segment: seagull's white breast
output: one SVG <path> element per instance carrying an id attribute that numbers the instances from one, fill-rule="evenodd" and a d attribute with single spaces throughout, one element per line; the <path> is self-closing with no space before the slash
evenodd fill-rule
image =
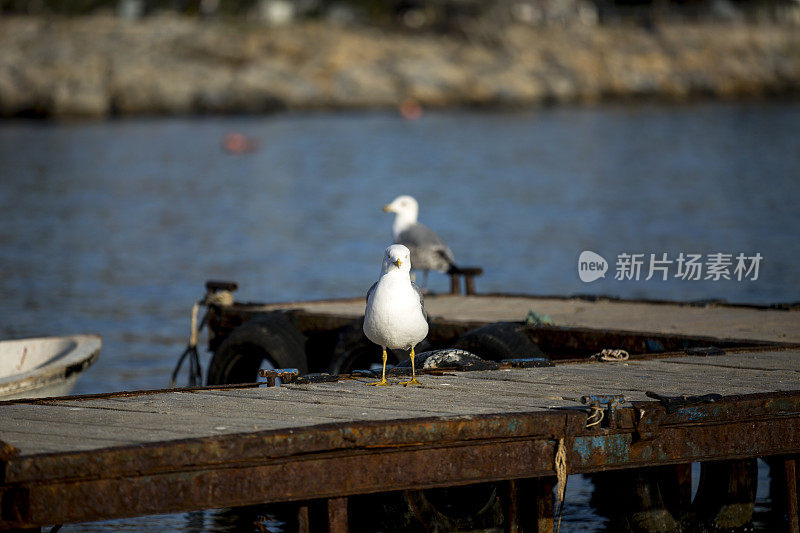
<path id="1" fill-rule="evenodd" d="M 380 278 L 368 300 L 365 313 L 364 332 L 371 341 L 379 345 L 394 349 L 410 349 L 426 337 L 428 330 L 428 325 L 420 303 L 419 296 L 412 286 L 408 273 L 396 270 L 385 274 Z"/>

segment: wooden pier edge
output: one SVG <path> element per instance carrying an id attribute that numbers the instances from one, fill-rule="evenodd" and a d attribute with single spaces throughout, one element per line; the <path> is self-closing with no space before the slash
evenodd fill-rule
<path id="1" fill-rule="evenodd" d="M 3 477 L 0 528 L 16 528 L 272 502 L 338 498 L 365 493 L 450 486 L 489 481 L 550 477 L 556 474 L 554 463 L 556 439 L 565 438 L 569 474 L 698 461 L 794 454 L 800 449 L 800 390 L 774 395 L 755 394 L 729 398 L 669 413 L 660 402 L 635 402 L 630 407 L 615 410 L 614 429 L 586 429 L 586 413 L 574 410 L 518 415 L 395 421 L 349 425 L 312 426 L 292 432 L 292 438 L 279 431 L 210 437 L 148 446 L 122 447 L 71 453 L 8 458 L 2 466 Z M 455 436 L 442 442 L 443 431 Z"/>

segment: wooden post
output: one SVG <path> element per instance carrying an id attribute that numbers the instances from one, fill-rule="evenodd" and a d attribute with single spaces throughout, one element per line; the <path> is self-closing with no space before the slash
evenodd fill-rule
<path id="1" fill-rule="evenodd" d="M 469 295 L 474 295 L 475 291 L 474 276 L 470 274 L 469 274 L 465 276 L 466 294 Z"/>
<path id="2" fill-rule="evenodd" d="M 795 459 L 785 459 L 786 488 L 787 510 L 789 525 L 789 533 L 800 533 L 800 520 L 798 517 L 798 493 L 797 486 L 796 463 Z"/>
<path id="3" fill-rule="evenodd" d="M 309 533 L 310 529 L 309 511 L 309 507 L 307 503 L 302 503 L 304 504 L 299 505 L 297 514 L 298 528 L 298 533 Z"/>
<path id="4" fill-rule="evenodd" d="M 692 463 L 681 464 L 675 465 L 675 473 L 678 485 L 680 505 L 688 507 L 691 503 L 692 493 Z"/>
<path id="5" fill-rule="evenodd" d="M 554 525 L 554 505 L 555 501 L 554 492 L 554 488 L 557 483 L 557 477 L 542 477 L 537 479 L 537 488 L 536 492 L 537 500 L 537 507 L 536 527 L 535 531 L 538 533 L 552 533 Z"/>
<path id="6" fill-rule="evenodd" d="M 454 273 L 450 274 L 451 290 L 451 294 L 456 295 L 460 294 L 459 274 Z"/>
<path id="7" fill-rule="evenodd" d="M 349 531 L 348 518 L 348 497 L 341 497 L 339 498 L 330 498 L 327 500 L 328 520 L 328 529 L 329 533 L 346 533 Z"/>
<path id="8" fill-rule="evenodd" d="M 519 487 L 519 482 L 516 480 L 508 480 L 508 494 L 506 514 L 506 526 L 505 531 L 508 533 L 518 533 L 520 530 Z"/>

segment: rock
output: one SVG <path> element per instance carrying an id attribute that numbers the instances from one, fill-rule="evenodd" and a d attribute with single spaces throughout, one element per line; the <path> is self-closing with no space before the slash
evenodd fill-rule
<path id="1" fill-rule="evenodd" d="M 108 16 L 48 20 L 25 17 L 0 17 L 0 116 L 106 117 L 111 114 L 263 113 L 283 109 L 338 108 L 395 108 L 411 99 L 421 106 L 518 105 L 640 97 L 680 100 L 696 96 L 723 98 L 800 93 L 800 32 L 790 25 L 717 24 L 661 25 L 648 31 L 634 26 L 599 26 L 590 21 L 547 26 L 544 20 L 560 20 L 569 14 L 543 12 L 537 26 L 527 12 L 507 17 L 506 26 L 471 34 L 388 33 L 353 24 L 346 27 L 334 23 L 308 22 L 271 27 L 162 15 L 129 20 Z M 569 12 L 582 9 L 584 0 L 570 1 Z"/>

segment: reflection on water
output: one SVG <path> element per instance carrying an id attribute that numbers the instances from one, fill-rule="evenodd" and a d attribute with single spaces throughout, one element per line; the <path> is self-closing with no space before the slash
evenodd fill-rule
<path id="1" fill-rule="evenodd" d="M 100 360 L 78 383 L 75 393 L 165 387 L 174 360 L 186 343 L 190 305 L 203 294 L 206 278 L 238 280 L 240 300 L 272 301 L 361 295 L 373 281 L 390 234 L 391 217 L 379 208 L 400 193 L 412 193 L 421 203 L 421 219 L 443 235 L 461 264 L 483 266 L 478 290 L 543 294 L 585 293 L 683 300 L 708 298 L 757 303 L 800 301 L 800 244 L 795 213 L 800 198 L 800 105 L 792 103 L 542 109 L 524 112 L 432 112 L 411 123 L 385 113 L 305 114 L 256 118 L 140 119 L 94 124 L 0 123 L 0 288 L 5 300 L 0 312 L 0 335 L 4 338 L 85 332 L 102 334 L 105 346 Z M 594 250 L 612 261 L 618 253 L 761 253 L 764 259 L 758 281 L 615 281 L 612 275 L 587 285 L 577 278 L 576 260 L 582 250 Z M 233 130 L 259 139 L 259 152 L 233 157 L 221 151 L 220 140 Z M 149 517 L 166 529 L 182 529 L 186 520 Z M 447 279 L 431 275 L 432 289 L 447 290 Z"/>

